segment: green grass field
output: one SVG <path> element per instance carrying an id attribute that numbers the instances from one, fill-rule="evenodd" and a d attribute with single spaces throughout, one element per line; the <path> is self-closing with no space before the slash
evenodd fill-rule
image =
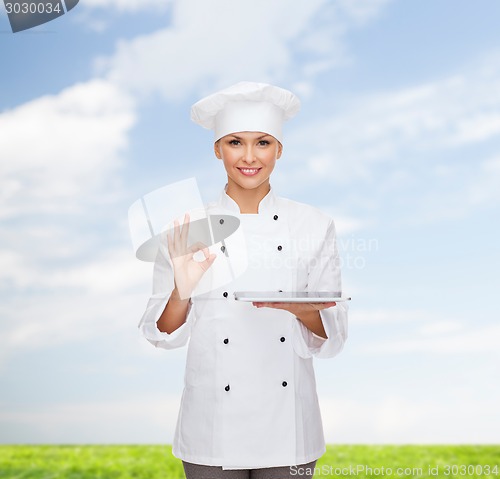
<path id="1" fill-rule="evenodd" d="M 181 462 L 172 456 L 170 447 L 164 446 L 0 446 L 0 479 L 180 479 L 184 477 Z M 424 478 L 500 478 L 500 446 L 384 446 L 340 445 L 328 447 L 327 451 L 317 464 L 315 478 L 331 477 Z"/>

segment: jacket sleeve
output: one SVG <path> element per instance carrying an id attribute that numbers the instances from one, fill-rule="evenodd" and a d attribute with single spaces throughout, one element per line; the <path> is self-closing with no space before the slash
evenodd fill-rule
<path id="1" fill-rule="evenodd" d="M 310 331 L 298 318 L 294 325 L 294 347 L 298 355 L 305 358 L 313 356 L 320 358 L 332 358 L 341 352 L 348 336 L 348 307 L 347 302 L 337 302 L 336 306 L 325 309 L 319 312 L 328 339 L 319 337 Z M 339 256 L 336 241 L 335 226 L 333 220 L 330 220 L 325 237 L 316 253 L 312 258 L 308 274 L 307 291 L 341 291 L 341 277 Z"/>
<path id="2" fill-rule="evenodd" d="M 145 311 L 139 323 L 139 328 L 144 337 L 156 347 L 160 347 L 166 349 L 173 349 L 185 346 L 191 334 L 191 328 L 194 321 L 194 310 L 190 301 L 186 322 L 177 329 L 171 333 L 161 332 L 157 326 L 157 322 L 165 308 L 167 303 L 174 288 L 174 279 L 173 268 L 166 244 L 166 237 L 162 235 L 158 254 L 155 261 L 153 277 L 153 290 L 152 295 L 149 300 Z"/>

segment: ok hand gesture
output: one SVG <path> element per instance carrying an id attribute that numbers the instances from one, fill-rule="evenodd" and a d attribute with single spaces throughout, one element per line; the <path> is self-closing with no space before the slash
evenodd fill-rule
<path id="1" fill-rule="evenodd" d="M 190 218 L 187 212 L 184 218 L 182 229 L 176 219 L 174 223 L 173 237 L 170 233 L 167 233 L 168 248 L 174 269 L 174 280 L 180 299 L 188 299 L 203 275 L 213 263 L 216 257 L 216 254 L 210 254 L 207 246 L 199 242 L 192 245 L 188 248 L 187 243 L 189 228 L 189 222 Z M 204 261 L 195 261 L 194 254 L 198 251 L 202 251 L 205 257 Z"/>

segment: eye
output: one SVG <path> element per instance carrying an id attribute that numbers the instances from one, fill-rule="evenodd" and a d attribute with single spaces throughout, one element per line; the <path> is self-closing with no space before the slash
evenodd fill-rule
<path id="1" fill-rule="evenodd" d="M 236 139 L 233 139 L 228 142 L 231 145 L 236 146 L 240 145 L 240 141 Z"/>
<path id="2" fill-rule="evenodd" d="M 267 146 L 271 143 L 267 140 L 260 140 L 258 144 L 260 145 L 258 146 Z"/>

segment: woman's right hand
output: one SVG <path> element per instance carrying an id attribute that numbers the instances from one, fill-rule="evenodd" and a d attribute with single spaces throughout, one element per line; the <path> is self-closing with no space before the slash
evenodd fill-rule
<path id="1" fill-rule="evenodd" d="M 210 254 L 207 246 L 200 243 L 194 244 L 188 248 L 187 243 L 189 228 L 189 222 L 190 218 L 187 212 L 181 229 L 178 220 L 174 220 L 174 225 L 173 236 L 167 233 L 168 248 L 174 269 L 174 282 L 180 299 L 189 299 L 194 289 L 203 275 L 213 263 L 216 257 L 216 254 Z M 202 251 L 205 257 L 204 261 L 195 261 L 194 254 L 198 251 Z"/>

